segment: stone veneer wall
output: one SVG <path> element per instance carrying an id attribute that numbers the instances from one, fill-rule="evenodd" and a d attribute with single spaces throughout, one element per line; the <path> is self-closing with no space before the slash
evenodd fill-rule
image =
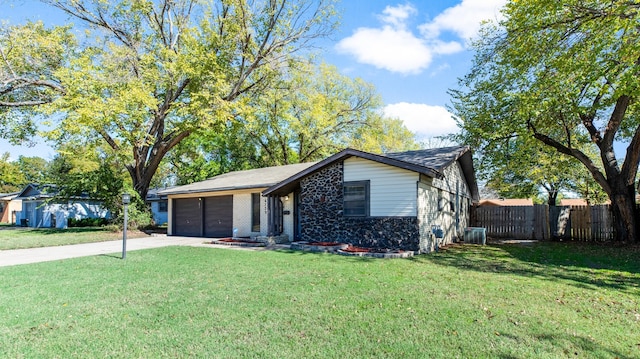
<path id="1" fill-rule="evenodd" d="M 419 229 L 417 217 L 385 217 L 347 218 L 343 217 L 343 163 L 337 163 L 308 176 L 301 181 L 300 201 L 299 206 L 301 233 L 301 239 L 305 241 L 333 241 L 365 247 L 410 250 L 419 250 Z"/>

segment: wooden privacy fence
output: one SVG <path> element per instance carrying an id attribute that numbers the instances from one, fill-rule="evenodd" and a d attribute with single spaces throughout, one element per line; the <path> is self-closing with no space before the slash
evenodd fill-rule
<path id="1" fill-rule="evenodd" d="M 475 227 L 483 227 L 487 229 L 486 236 L 495 238 L 528 239 L 546 240 L 551 238 L 579 240 L 584 241 L 605 241 L 614 239 L 613 216 L 609 205 L 581 206 L 557 206 L 535 205 L 533 206 L 511 206 L 477 207 L 472 208 L 471 225 Z"/>

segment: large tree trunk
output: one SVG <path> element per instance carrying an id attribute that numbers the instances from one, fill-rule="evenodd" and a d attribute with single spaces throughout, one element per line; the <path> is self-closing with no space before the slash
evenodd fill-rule
<path id="1" fill-rule="evenodd" d="M 629 186 L 619 177 L 611 181 L 611 190 L 610 199 L 614 218 L 615 240 L 623 242 L 636 242 L 638 238 L 638 223 L 635 212 L 635 191 L 634 186 Z"/>
<path id="2" fill-rule="evenodd" d="M 616 241 L 629 242 L 638 242 L 638 223 L 635 213 L 635 190 L 634 185 L 640 149 L 640 125 L 633 139 L 627 150 L 627 155 L 621 170 L 618 165 L 613 148 L 613 137 L 607 138 L 610 134 L 605 135 L 605 139 L 600 138 L 596 130 L 589 130 L 597 137 L 594 142 L 598 143 L 602 162 L 606 177 L 589 157 L 579 150 L 565 146 L 548 136 L 537 132 L 533 129 L 535 138 L 550 146 L 554 147 L 560 152 L 574 157 L 584 164 L 595 180 L 607 193 L 611 201 Z"/>
<path id="3" fill-rule="evenodd" d="M 558 190 L 556 189 L 550 189 L 552 190 L 548 190 L 548 205 L 551 206 L 556 206 L 557 204 Z"/>

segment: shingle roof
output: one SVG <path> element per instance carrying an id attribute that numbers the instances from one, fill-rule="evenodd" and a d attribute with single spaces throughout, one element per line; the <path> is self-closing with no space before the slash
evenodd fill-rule
<path id="1" fill-rule="evenodd" d="M 439 178 L 443 177 L 443 169 L 455 161 L 459 161 L 470 189 L 473 200 L 478 201 L 478 192 L 470 150 L 468 146 L 447 147 L 379 155 L 348 148 L 295 174 L 263 191 L 263 195 L 281 195 L 291 192 L 301 179 L 327 166 L 350 157 L 357 157 L 420 173 L 430 177 Z"/>
<path id="2" fill-rule="evenodd" d="M 264 188 L 269 187 L 315 164 L 316 162 L 304 163 L 255 169 L 231 172 L 213 177 L 206 180 L 164 190 L 158 191 L 158 195 L 164 195 L 194 193 L 257 188 Z"/>
<path id="3" fill-rule="evenodd" d="M 430 168 L 438 172 L 442 172 L 445 168 L 455 161 L 470 149 L 465 146 L 454 146 L 450 147 L 436 148 L 395 153 L 382 154 L 382 156 Z"/>

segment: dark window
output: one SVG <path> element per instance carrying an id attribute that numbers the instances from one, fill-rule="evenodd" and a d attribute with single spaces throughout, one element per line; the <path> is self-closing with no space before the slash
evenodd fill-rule
<path id="1" fill-rule="evenodd" d="M 168 203 L 165 199 L 164 201 L 159 201 L 158 204 L 158 211 L 161 212 L 167 212 L 167 209 Z"/>
<path id="2" fill-rule="evenodd" d="M 251 201 L 252 205 L 252 232 L 260 232 L 260 203 L 261 195 L 258 193 L 252 193 Z"/>
<path id="3" fill-rule="evenodd" d="M 369 215 L 369 181 L 356 181 L 352 182 L 344 182 L 344 216 L 351 217 L 365 217 Z"/>

